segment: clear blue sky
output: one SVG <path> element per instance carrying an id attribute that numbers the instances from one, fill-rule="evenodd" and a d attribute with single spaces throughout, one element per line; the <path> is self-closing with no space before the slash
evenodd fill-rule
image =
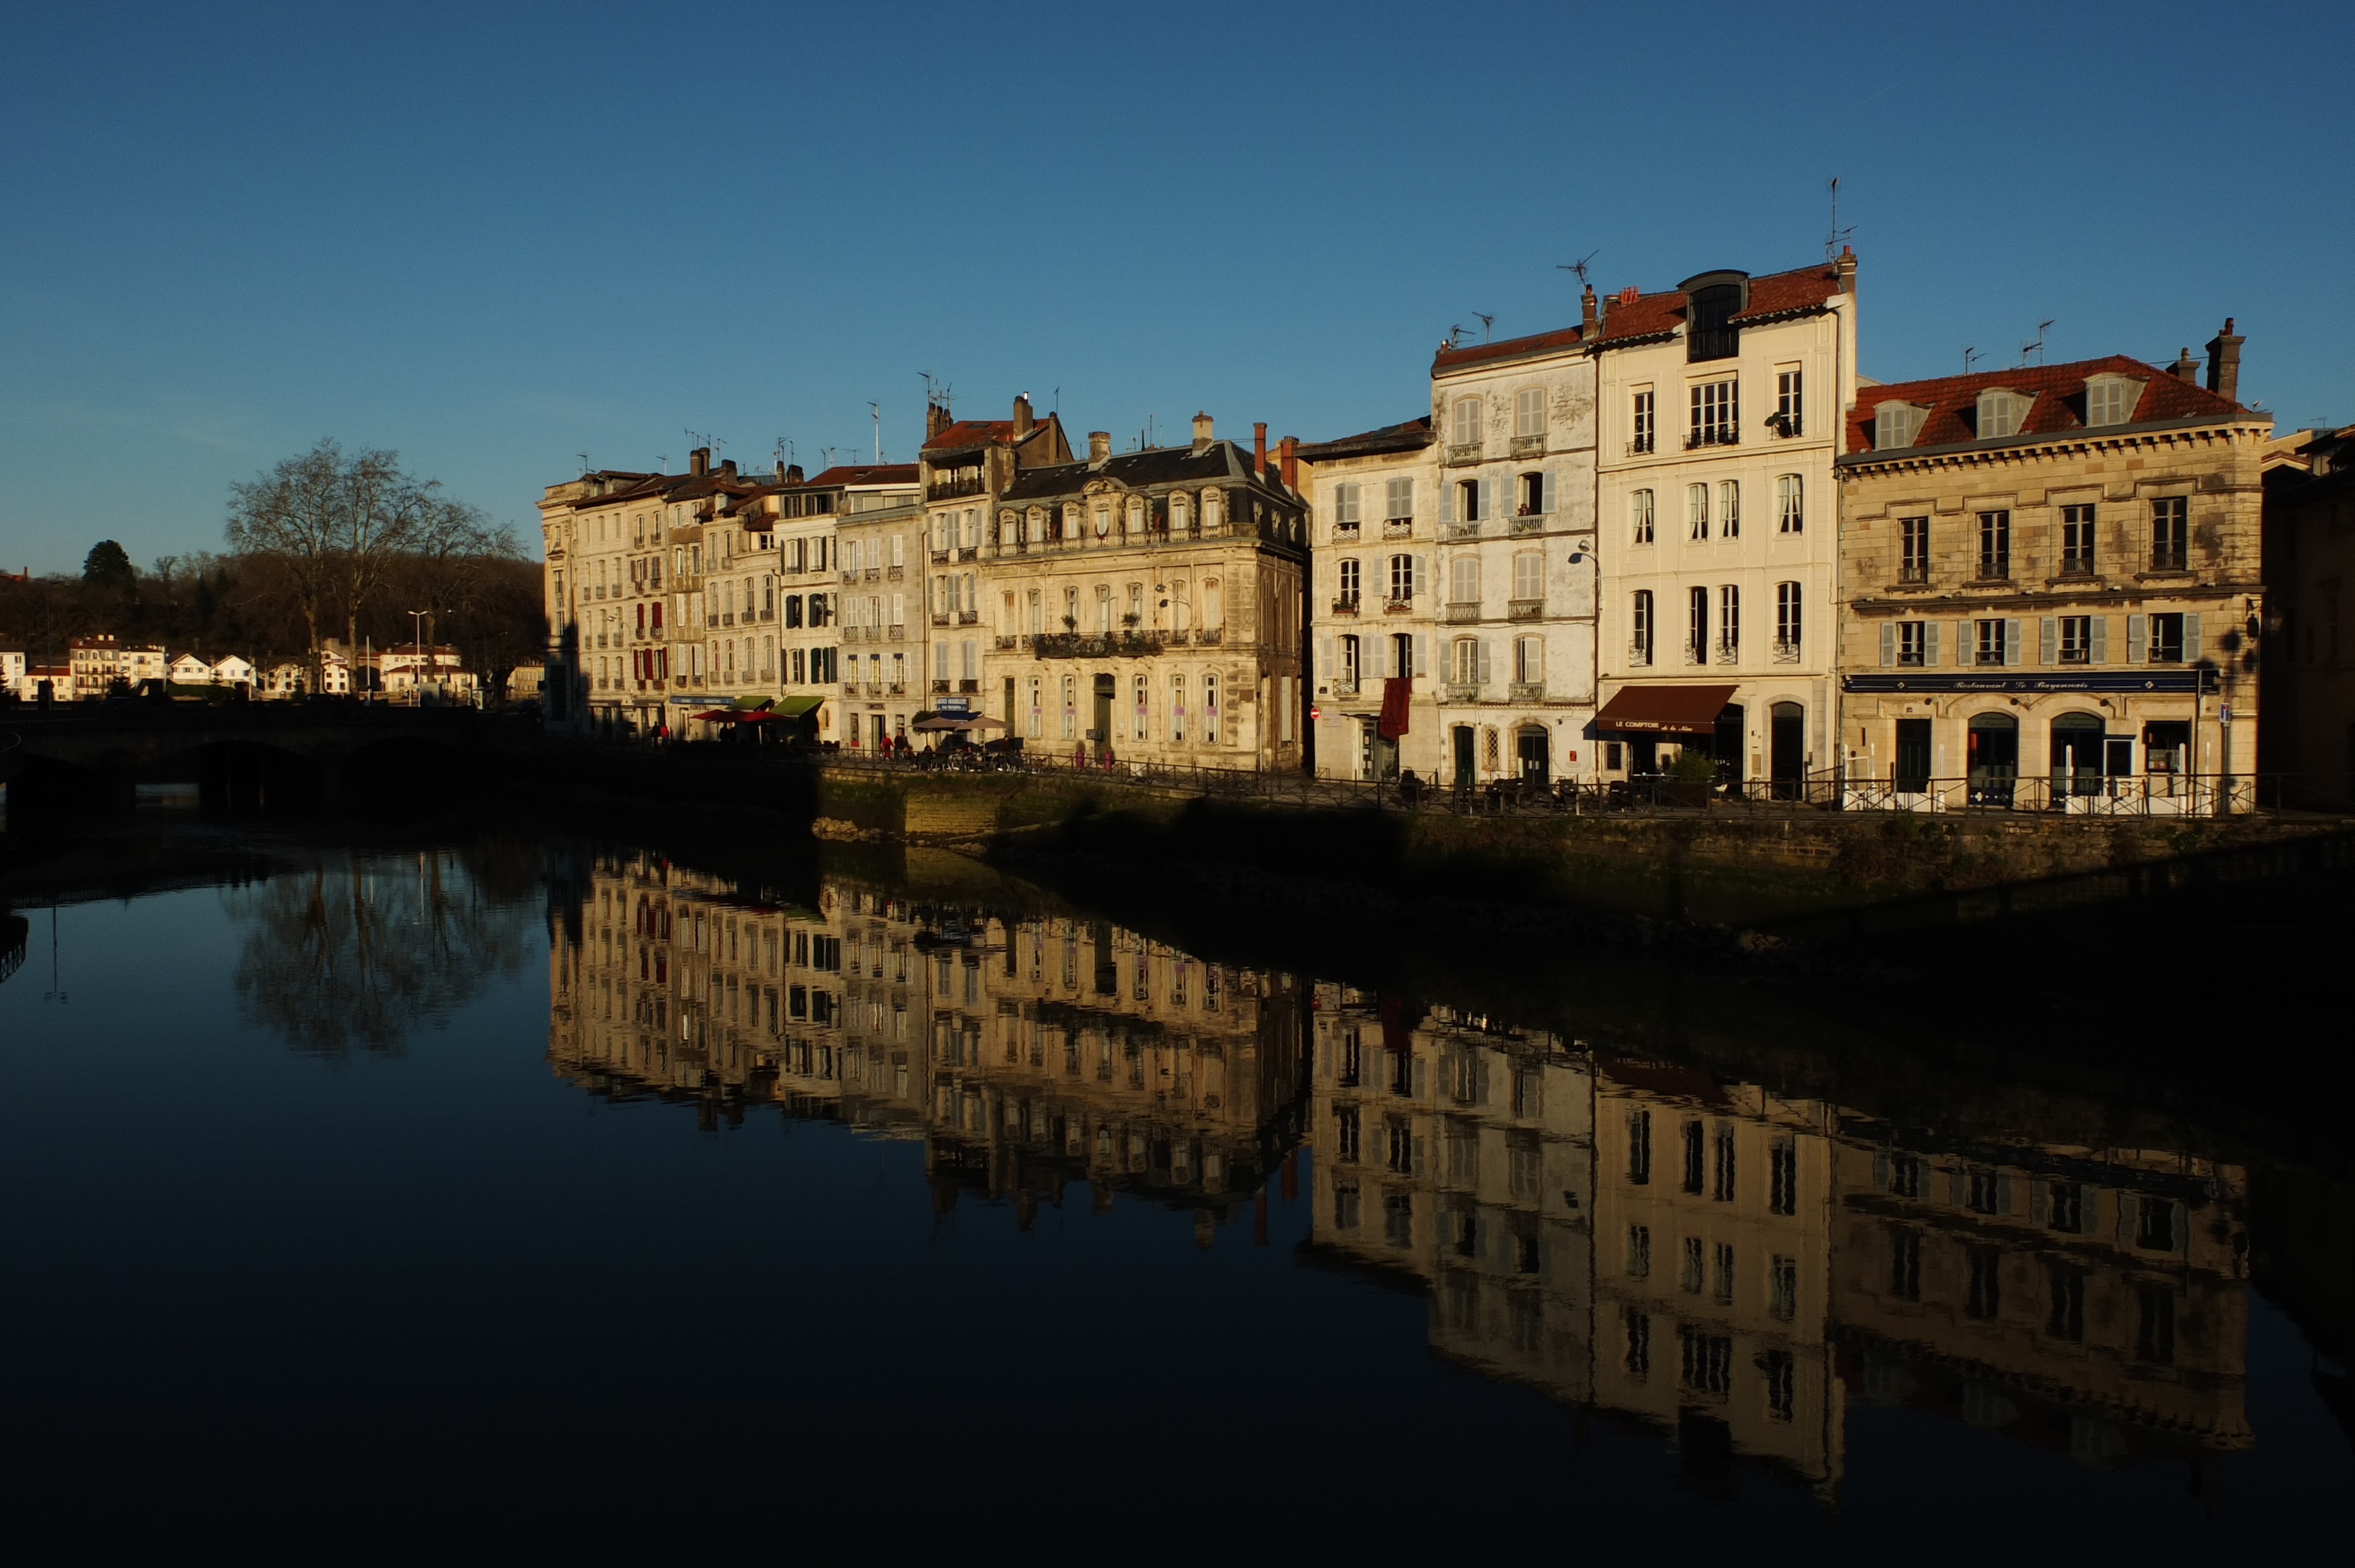
<path id="1" fill-rule="evenodd" d="M 595 465 L 683 467 L 690 427 L 751 463 L 789 435 L 802 461 L 872 450 L 868 400 L 882 404 L 887 456 L 912 456 L 924 370 L 954 384 L 959 413 L 999 417 L 1019 389 L 1122 442 L 1208 408 L 1226 432 L 1332 437 L 1422 412 L 1430 351 L 1448 327 L 1490 312 L 1502 336 L 1572 320 L 1575 285 L 1556 266 L 1593 252 L 1597 285 L 1659 288 L 1716 266 L 1770 271 L 1821 258 L 1832 174 L 1860 261 L 1862 366 L 1883 380 L 2011 361 L 2046 316 L 2051 359 L 2118 352 L 2163 360 L 2234 315 L 2249 340 L 2243 392 L 2294 425 L 2355 418 L 2355 206 L 2348 196 L 2355 5 L 1805 5 L 1093 6 L 104 5 L 15 8 L 0 79 L 0 567 L 70 569 L 95 538 L 118 536 L 136 559 L 219 546 L 226 485 L 324 436 L 388 448 L 531 536 L 539 486 Z"/>

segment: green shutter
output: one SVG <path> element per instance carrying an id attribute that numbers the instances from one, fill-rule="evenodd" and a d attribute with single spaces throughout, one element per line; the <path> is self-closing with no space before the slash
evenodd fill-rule
<path id="1" fill-rule="evenodd" d="M 2092 663 L 2098 665 L 2108 662 L 2107 636 L 2107 617 L 2101 615 L 2090 616 L 2090 641 L 2089 657 Z"/>
<path id="2" fill-rule="evenodd" d="M 1940 623 L 1934 621 L 1924 622 L 1924 641 L 1923 660 L 1925 667 L 1938 667 L 1940 661 Z"/>
<path id="3" fill-rule="evenodd" d="M 2022 664 L 2024 658 L 2024 648 L 2022 644 L 2022 620 L 2007 618 L 2004 622 L 2004 634 L 2005 641 L 2004 662 L 2007 666 Z"/>
<path id="4" fill-rule="evenodd" d="M 1895 622 L 1884 622 L 1880 629 L 1880 664 L 1883 667 L 1892 666 L 1895 662 L 1895 644 L 1897 627 Z"/>
<path id="5" fill-rule="evenodd" d="M 2183 636 L 2183 658 L 2187 665 L 2196 664 L 2201 656 L 2200 615 L 2196 612 L 2187 612 L 2182 616 Z"/>
<path id="6" fill-rule="evenodd" d="M 2056 662 L 2058 641 L 2058 617 L 2045 616 L 2040 621 L 2039 664 L 2051 665 Z"/>
<path id="7" fill-rule="evenodd" d="M 2147 617 L 2140 613 L 2133 613 L 2126 616 L 2127 630 L 2126 662 L 2130 664 L 2139 664 L 2146 662 Z"/>

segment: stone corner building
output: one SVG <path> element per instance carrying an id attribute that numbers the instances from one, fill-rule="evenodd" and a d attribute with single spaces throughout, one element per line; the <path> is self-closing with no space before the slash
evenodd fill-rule
<path id="1" fill-rule="evenodd" d="M 1109 434 L 1092 431 L 1086 460 L 1023 467 L 994 498 L 991 524 L 974 550 L 976 601 L 951 612 L 986 624 L 989 637 L 975 699 L 1036 752 L 1238 768 L 1299 769 L 1305 755 L 1301 691 L 1306 547 L 1305 502 L 1283 474 L 1269 471 L 1263 425 L 1252 453 L 1213 436 L 1210 418 L 1197 415 L 1190 444 L 1112 454 Z"/>
<path id="2" fill-rule="evenodd" d="M 2260 471 L 2272 421 L 2235 401 L 2241 343 L 2228 323 L 2209 346 L 2205 387 L 2189 353 L 2168 370 L 2122 356 L 1859 387 L 1840 459 L 1843 617 L 1841 754 L 1849 793 L 1886 803 L 2213 811 L 2253 801 L 2257 747 L 2256 642 L 2264 616 Z"/>

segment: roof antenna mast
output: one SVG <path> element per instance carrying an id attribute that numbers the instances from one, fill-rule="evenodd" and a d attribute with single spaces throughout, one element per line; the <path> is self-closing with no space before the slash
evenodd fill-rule
<path id="1" fill-rule="evenodd" d="M 880 440 L 880 422 L 879 403 L 870 401 L 870 408 L 874 423 L 875 461 L 879 466 L 883 462 L 882 450 Z"/>
<path id="2" fill-rule="evenodd" d="M 1489 341 L 1491 328 L 1495 316 L 1491 313 L 1475 312 L 1476 317 L 1483 322 L 1484 344 Z"/>
<path id="3" fill-rule="evenodd" d="M 1570 264 L 1557 264 L 1557 270 L 1574 271 L 1583 289 L 1591 286 L 1588 271 L 1590 263 L 1599 252 L 1598 249 L 1579 260 Z"/>
<path id="4" fill-rule="evenodd" d="M 2055 323 L 2055 318 L 2048 318 L 2040 322 L 2035 340 L 2023 344 L 2021 365 L 2023 368 L 2027 366 L 2029 354 L 2033 353 L 2040 366 L 2044 364 L 2045 336 L 2050 326 Z"/>
<path id="5" fill-rule="evenodd" d="M 1853 226 L 1844 228 L 1838 224 L 1838 199 L 1839 178 L 1834 175 L 1827 182 L 1830 203 L 1830 228 L 1827 235 L 1826 252 L 1828 263 L 1835 260 L 1838 247 L 1853 233 Z"/>

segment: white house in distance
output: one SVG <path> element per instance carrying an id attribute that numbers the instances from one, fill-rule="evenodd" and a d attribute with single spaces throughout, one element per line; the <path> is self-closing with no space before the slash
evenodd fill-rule
<path id="1" fill-rule="evenodd" d="M 31 694 L 27 689 L 27 656 L 24 650 L 16 648 L 0 648 L 0 691 L 27 698 Z"/>
<path id="2" fill-rule="evenodd" d="M 213 665 L 192 651 L 173 655 L 168 659 L 166 677 L 170 683 L 179 685 L 204 685 L 213 683 Z"/>
<path id="3" fill-rule="evenodd" d="M 1832 474 L 1837 444 L 1857 390 L 1855 258 L 1845 250 L 1836 259 L 1779 274 L 1709 271 L 1657 294 L 1628 289 L 1604 299 L 1595 346 L 1601 431 L 1596 460 L 1601 564 L 1596 740 L 1606 781 L 1657 771 L 1663 742 L 1711 755 L 1720 779 L 1796 795 L 1834 759 L 1838 511 Z"/>

